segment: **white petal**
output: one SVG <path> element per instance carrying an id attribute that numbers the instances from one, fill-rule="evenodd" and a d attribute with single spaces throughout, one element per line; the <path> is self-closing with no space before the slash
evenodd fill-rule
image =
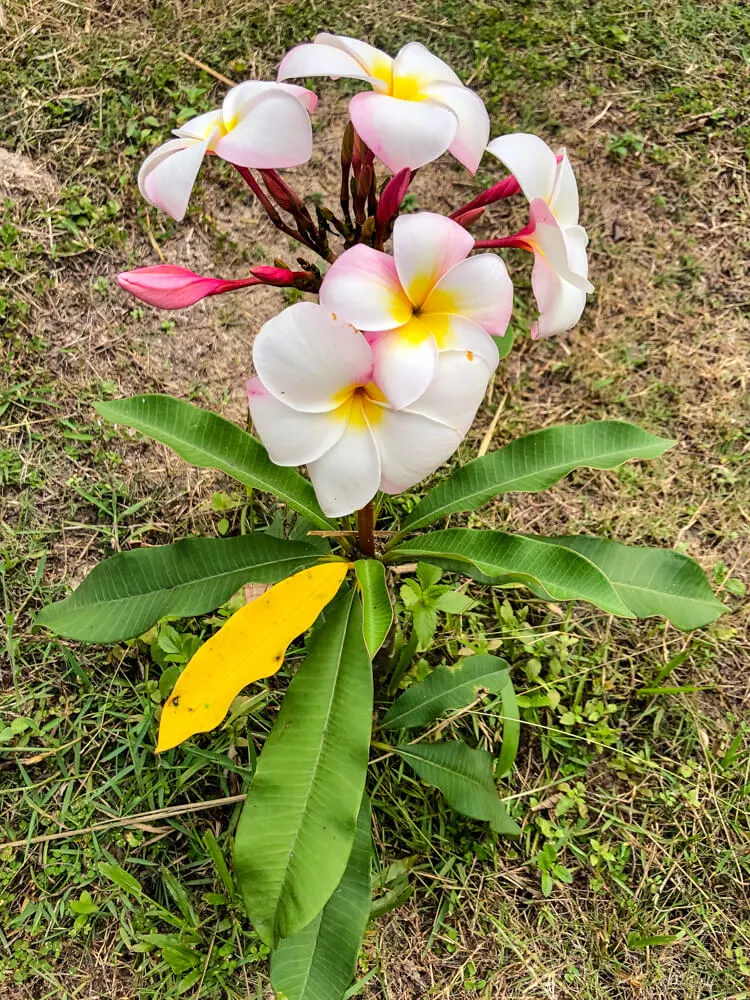
<path id="1" fill-rule="evenodd" d="M 278 80 L 319 76 L 342 77 L 362 80 L 381 90 L 388 89 L 388 84 L 374 75 L 352 54 L 340 47 L 327 44 L 314 43 L 299 45 L 289 51 L 281 61 L 278 72 Z"/>
<path id="2" fill-rule="evenodd" d="M 552 194 L 557 174 L 557 161 L 554 153 L 540 137 L 526 133 L 514 133 L 495 138 L 487 145 L 487 151 L 501 160 L 518 182 L 529 201 L 540 198 L 548 202 Z"/>
<path id="3" fill-rule="evenodd" d="M 215 129 L 219 128 L 223 120 L 222 109 L 217 109 L 192 118 L 185 123 L 179 128 L 173 131 L 177 137 L 196 139 L 202 141 L 209 139 Z"/>
<path id="4" fill-rule="evenodd" d="M 362 417 L 360 403 L 356 400 L 351 408 L 356 410 L 338 442 L 320 458 L 308 464 L 308 471 L 321 507 L 326 515 L 336 517 L 344 516 L 366 505 L 377 492 L 380 481 L 380 460 L 372 433 L 367 423 Z"/>
<path id="5" fill-rule="evenodd" d="M 317 95 L 303 87 L 290 84 L 251 80 L 242 83 L 230 89 L 223 100 L 222 113 L 223 122 L 227 129 L 233 128 L 241 117 L 245 114 L 248 108 L 260 94 L 269 92 L 286 93 L 298 99 L 309 113 L 314 111 L 318 101 Z"/>
<path id="6" fill-rule="evenodd" d="M 404 412 L 420 413 L 448 426 L 462 437 L 467 433 L 483 400 L 493 370 L 476 354 L 469 356 L 471 352 L 459 351 L 446 351 L 439 355 L 437 374 L 425 393 Z"/>
<path id="7" fill-rule="evenodd" d="M 513 288 L 504 263 L 496 254 L 486 253 L 474 256 L 458 263 L 441 278 L 423 305 L 423 316 L 433 313 L 448 313 L 471 319 L 491 335 L 503 336 L 507 328 L 513 308 Z"/>
<path id="8" fill-rule="evenodd" d="M 396 411 L 382 408 L 379 419 L 373 420 L 372 429 L 380 456 L 381 472 L 380 489 L 387 493 L 395 494 L 409 489 L 429 475 L 453 454 L 461 440 L 461 435 L 451 427 L 418 413 L 407 410 Z"/>
<path id="9" fill-rule="evenodd" d="M 348 403 L 330 412 L 322 413 L 300 412 L 280 402 L 265 389 L 258 377 L 248 381 L 247 389 L 250 413 L 256 429 L 273 462 L 282 466 L 297 466 L 316 460 L 338 442 L 346 427 L 348 412 Z"/>
<path id="10" fill-rule="evenodd" d="M 585 292 L 593 292 L 593 287 L 586 277 L 587 262 L 582 273 L 580 269 L 580 256 L 578 252 L 581 235 L 586 239 L 585 231 L 580 227 L 573 227 L 565 232 L 551 211 L 543 201 L 536 200 L 531 203 L 531 222 L 534 227 L 533 231 L 526 239 L 536 255 L 541 254 L 546 258 L 549 264 L 558 274 L 560 278 Z M 576 265 L 571 257 L 569 245 L 576 244 Z M 569 239 L 568 232 L 572 234 Z"/>
<path id="11" fill-rule="evenodd" d="M 393 59 L 383 51 L 371 45 L 348 36 L 333 35 L 325 32 L 320 32 L 315 39 L 316 44 L 328 45 L 340 49 L 354 57 L 364 69 L 374 80 L 375 89 L 386 93 L 390 90 L 392 79 Z"/>
<path id="12" fill-rule="evenodd" d="M 418 318 L 425 329 L 429 330 L 436 343 L 439 352 L 452 351 L 466 352 L 483 360 L 493 372 L 499 362 L 499 352 L 494 340 L 478 323 L 462 316 L 445 314 L 422 313 Z"/>
<path id="13" fill-rule="evenodd" d="M 457 263 L 467 257 L 474 245 L 473 237 L 462 226 L 445 216 L 429 212 L 421 212 L 413 214 L 402 215 L 396 220 L 393 231 L 393 253 L 396 269 L 402 286 L 414 306 L 421 307 L 430 291 L 439 279 Z"/>
<path id="14" fill-rule="evenodd" d="M 456 135 L 458 123 L 454 113 L 444 106 L 428 100 L 422 101 L 403 100 L 377 93 L 368 92 L 355 95 L 349 104 L 350 118 L 357 132 L 380 160 L 394 173 L 407 167 L 415 169 L 431 162 L 447 150 Z"/>
<path id="15" fill-rule="evenodd" d="M 408 99 L 414 99 L 411 93 L 412 88 L 421 91 L 430 83 L 443 82 L 463 86 L 459 78 L 451 68 L 419 42 L 409 42 L 401 48 L 393 62 L 393 92 L 396 97 L 404 96 Z M 400 89 L 405 90 L 404 94 L 399 93 Z"/>
<path id="16" fill-rule="evenodd" d="M 454 112 L 458 120 L 458 130 L 449 148 L 450 153 L 473 174 L 476 172 L 486 147 L 490 130 L 490 120 L 483 101 L 477 94 L 465 86 L 441 82 L 430 84 L 424 88 L 424 94 L 449 108 Z"/>
<path id="17" fill-rule="evenodd" d="M 578 224 L 579 212 L 579 201 L 577 185 L 570 161 L 565 150 L 561 152 L 563 157 L 557 167 L 557 174 L 554 189 L 550 201 L 550 207 L 563 228 L 567 229 Z"/>
<path id="18" fill-rule="evenodd" d="M 546 259 L 536 254 L 532 271 L 532 286 L 540 314 L 537 322 L 532 325 L 531 336 L 535 339 L 562 333 L 572 328 L 580 319 L 586 303 L 586 293 L 563 280 Z"/>
<path id="19" fill-rule="evenodd" d="M 253 344 L 253 363 L 263 384 L 273 396 L 297 410 L 308 412 L 321 412 L 333 410 L 343 402 L 353 386 L 368 383 L 372 367 L 372 352 L 365 338 L 346 322 L 334 320 L 324 309 L 314 303 L 302 302 L 291 306 L 263 325 Z"/>
<path id="20" fill-rule="evenodd" d="M 384 394 L 390 406 L 396 409 L 406 406 L 422 395 L 430 383 L 436 371 L 438 352 L 435 340 L 426 327 L 417 318 L 399 328 L 369 338 L 374 360 L 372 379 Z"/>
<path id="21" fill-rule="evenodd" d="M 387 330 L 402 325 L 410 319 L 413 310 L 400 284 L 394 260 L 391 256 L 359 243 L 343 253 L 327 271 L 320 290 L 320 303 L 329 313 L 352 324 L 360 330 L 376 331 Z"/>
<path id="22" fill-rule="evenodd" d="M 138 176 L 138 185 L 142 195 L 147 201 L 171 215 L 178 222 L 184 218 L 192 189 L 201 165 L 208 143 L 188 138 L 177 138 L 167 142 L 152 152 L 143 163 Z"/>
<path id="23" fill-rule="evenodd" d="M 308 161 L 312 152 L 312 128 L 307 110 L 295 96 L 280 89 L 266 89 L 243 105 L 242 114 L 237 124 L 213 146 L 217 155 L 231 163 L 246 167 L 268 168 L 272 169 L 299 165 Z"/>

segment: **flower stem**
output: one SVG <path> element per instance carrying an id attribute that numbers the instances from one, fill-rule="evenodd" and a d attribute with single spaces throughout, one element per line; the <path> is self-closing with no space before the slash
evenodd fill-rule
<path id="1" fill-rule="evenodd" d="M 358 522 L 357 534 L 358 540 L 358 547 L 362 554 L 369 557 L 373 557 L 375 553 L 374 514 L 372 500 L 357 512 Z"/>

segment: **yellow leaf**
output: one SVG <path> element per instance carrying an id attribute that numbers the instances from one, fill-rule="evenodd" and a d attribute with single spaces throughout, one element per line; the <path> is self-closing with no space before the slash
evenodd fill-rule
<path id="1" fill-rule="evenodd" d="M 306 569 L 278 583 L 233 614 L 217 633 L 196 652 L 179 678 L 162 711 L 156 752 L 168 751 L 194 734 L 214 729 L 224 719 L 234 698 L 248 684 L 278 672 L 290 642 L 312 625 L 320 612 L 336 594 L 351 564 L 332 561 Z"/>

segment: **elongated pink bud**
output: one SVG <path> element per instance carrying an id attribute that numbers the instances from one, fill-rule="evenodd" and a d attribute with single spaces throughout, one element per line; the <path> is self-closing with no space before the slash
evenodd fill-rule
<path id="1" fill-rule="evenodd" d="M 455 222 L 467 229 L 483 215 L 484 211 L 484 207 L 478 207 L 464 212 L 454 217 Z"/>
<path id="2" fill-rule="evenodd" d="M 296 285 L 298 282 L 302 282 L 313 277 L 312 272 L 302 271 L 292 271 L 285 268 L 273 266 L 260 265 L 252 268 L 250 273 L 261 282 L 264 284 L 281 287 Z"/>
<path id="3" fill-rule="evenodd" d="M 246 286 L 260 284 L 262 279 L 256 276 L 232 281 L 200 275 L 187 269 L 178 266 L 165 264 L 142 268 L 122 273 L 117 276 L 118 284 L 140 300 L 157 308 L 170 310 L 185 308 L 206 297 Z"/>
<path id="4" fill-rule="evenodd" d="M 408 190 L 411 177 L 411 170 L 407 167 L 395 174 L 387 183 L 380 197 L 377 208 L 376 219 L 379 225 L 386 225 L 399 209 Z"/>

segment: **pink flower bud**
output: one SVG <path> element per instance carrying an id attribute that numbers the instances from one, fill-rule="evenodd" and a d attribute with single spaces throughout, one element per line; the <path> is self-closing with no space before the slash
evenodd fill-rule
<path id="1" fill-rule="evenodd" d="M 408 190 L 412 171 L 408 168 L 404 168 L 393 176 L 386 185 L 379 199 L 376 216 L 378 224 L 385 225 L 394 216 L 399 209 Z"/>
<path id="2" fill-rule="evenodd" d="M 308 279 L 312 277 L 311 272 L 301 271 L 292 271 L 282 267 L 260 265 L 251 268 L 251 274 L 264 284 L 281 287 L 289 286 L 293 286 L 300 280 Z"/>
<path id="3" fill-rule="evenodd" d="M 140 300 L 157 308 L 169 310 L 185 308 L 206 297 L 246 286 L 260 284 L 262 279 L 256 276 L 234 281 L 202 276 L 182 267 L 165 264 L 142 268 L 119 274 L 117 280 L 119 285 Z"/>
<path id="4" fill-rule="evenodd" d="M 484 211 L 484 207 L 478 207 L 461 213 L 453 218 L 457 223 L 467 229 L 475 222 L 482 217 Z"/>

